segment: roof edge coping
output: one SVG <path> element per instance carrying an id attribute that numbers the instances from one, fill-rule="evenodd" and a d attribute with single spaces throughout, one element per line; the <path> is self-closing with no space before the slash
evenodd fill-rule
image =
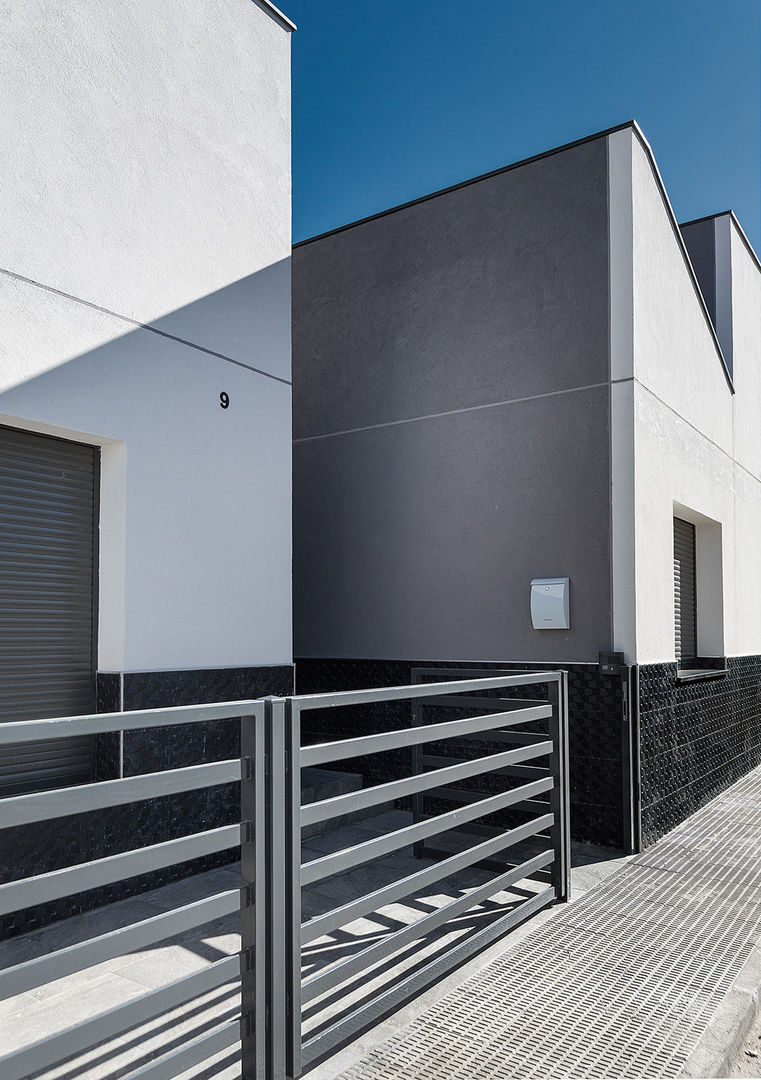
<path id="1" fill-rule="evenodd" d="M 298 27 L 270 0 L 252 0 L 252 2 L 267 14 L 283 28 L 289 32 L 295 31 Z"/>
<path id="2" fill-rule="evenodd" d="M 659 190 L 678 245 L 681 251 L 725 376 L 730 391 L 734 396 L 735 390 L 731 375 L 700 287 L 677 220 L 651 147 L 636 119 L 633 118 L 620 124 L 572 141 L 419 197 L 298 242 L 293 245 L 293 250 L 337 234 L 460 189 L 599 139 L 606 138 L 618 132 L 630 129 L 638 139 L 646 154 Z M 746 236 L 737 222 L 741 235 Z"/>
<path id="3" fill-rule="evenodd" d="M 633 119 L 631 123 L 632 129 L 644 150 L 663 200 L 674 234 L 683 256 L 708 328 L 714 343 L 731 395 L 735 394 L 734 383 L 703 295 L 683 237 L 651 147 L 637 121 Z"/>
<path id="4" fill-rule="evenodd" d="M 636 128 L 636 121 L 630 120 L 621 124 L 572 141 L 487 172 L 415 198 L 299 241 L 293 245 L 294 249 L 384 217 L 394 213 L 502 174 L 598 139 L 603 138 L 627 128 Z"/>
<path id="5" fill-rule="evenodd" d="M 752 260 L 760 272 L 761 270 L 761 261 L 738 218 L 733 209 L 728 209 L 711 214 L 702 216 L 702 217 L 679 223 L 680 228 L 684 228 L 708 221 L 712 221 L 722 217 L 728 216 L 738 233 Z"/>

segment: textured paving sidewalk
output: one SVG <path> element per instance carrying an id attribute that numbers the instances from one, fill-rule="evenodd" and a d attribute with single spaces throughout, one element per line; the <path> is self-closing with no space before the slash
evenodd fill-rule
<path id="1" fill-rule="evenodd" d="M 506 1080 L 533 1077 L 672 1077 L 703 1074 L 695 1066 L 696 1054 L 720 1017 L 730 1038 L 733 1020 L 727 1022 L 727 1002 L 744 964 L 757 960 L 761 941 L 761 769 L 756 769 L 641 855 L 508 950 L 341 1074 L 344 1080 Z"/>
<path id="2" fill-rule="evenodd" d="M 42 986 L 0 1002 L 0 1056 L 22 1048 L 167 984 L 238 952 L 240 945 L 239 917 L 235 914 Z M 213 1030 L 240 1013 L 238 979 L 161 1015 L 45 1072 L 43 1080 L 118 1080 L 133 1069 L 143 1067 L 161 1055 Z M 217 892 L 239 887 L 240 866 L 232 865 L 189 878 L 0 943 L 0 969 L 11 966 L 193 902 Z M 490 874 L 471 868 L 384 908 L 374 916 L 360 918 L 304 948 L 304 971 L 309 974 L 344 960 L 353 953 L 402 928 L 491 878 Z M 378 981 L 393 981 L 394 976 L 489 918 L 495 918 L 524 896 L 520 890 L 511 890 L 477 906 L 476 910 L 410 946 L 396 958 L 395 966 L 369 980 L 362 975 L 340 995 L 305 1011 L 305 1031 L 329 1020 L 356 999 L 373 994 Z M 415 872 L 434 861 L 413 858 L 411 851 L 401 851 L 359 869 L 345 872 L 304 891 L 304 916 L 318 915 L 401 876 Z M 305 840 L 303 855 L 305 862 L 409 824 L 409 814 L 393 810 Z M 239 1052 L 223 1051 L 186 1075 L 180 1080 L 240 1080 Z M 612 852 L 590 853 L 581 857 L 592 864 L 583 871 L 592 877 L 604 872 Z"/>
<path id="3" fill-rule="evenodd" d="M 238 916 L 229 916 L 134 953 L 130 953 L 0 1002 L 0 1056 L 86 1020 L 236 953 L 240 946 Z M 239 1013 L 239 981 L 235 981 L 165 1013 L 47 1071 L 43 1080 L 116 1080 L 194 1038 L 208 1033 Z M 232 865 L 189 878 L 0 943 L 0 969 L 147 918 L 240 884 L 240 867 Z M 399 903 L 388 905 L 375 917 L 363 918 L 304 950 L 304 968 L 309 972 L 339 961 L 370 942 L 395 931 L 491 876 L 473 868 Z M 366 868 L 347 872 L 304 892 L 304 910 L 307 917 L 321 913 L 388 879 L 418 871 L 425 862 L 401 851 Z M 306 861 L 409 823 L 409 815 L 394 810 L 306 840 L 302 854 Z M 577 895 L 613 871 L 623 861 L 612 851 L 573 844 L 575 868 L 572 874 Z M 240 1080 L 239 1052 L 223 1050 L 180 1080 Z M 401 969 L 416 961 L 426 950 L 446 947 L 447 934 L 468 933 L 469 917 L 463 917 L 455 927 L 436 932 L 400 958 Z M 476 924 L 497 914 L 521 897 L 521 892 L 479 905 L 473 914 Z M 373 994 L 373 980 L 361 979 L 362 988 L 339 995 L 335 1008 L 347 1008 L 356 995 Z M 446 992 L 442 983 L 408 1007 L 419 1012 L 425 1002 Z M 321 1006 L 305 1018 L 305 1030 L 330 1014 L 331 1004 L 325 1012 Z M 347 1063 L 340 1056 L 325 1063 L 326 1075 L 333 1076 Z M 489 951 L 470 960 L 466 970 L 477 970 L 496 952 Z M 536 918 L 550 918 L 561 909 L 549 908 Z M 493 950 L 505 948 L 504 938 Z M 462 970 L 450 978 L 461 980 Z M 385 976 L 393 980 L 393 968 Z"/>

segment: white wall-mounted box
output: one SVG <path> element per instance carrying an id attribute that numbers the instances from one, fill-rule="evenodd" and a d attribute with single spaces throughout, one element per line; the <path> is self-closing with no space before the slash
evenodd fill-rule
<path id="1" fill-rule="evenodd" d="M 559 577 L 557 578 L 535 579 L 531 580 L 531 610 L 532 624 L 535 629 L 570 629 L 569 577 Z"/>

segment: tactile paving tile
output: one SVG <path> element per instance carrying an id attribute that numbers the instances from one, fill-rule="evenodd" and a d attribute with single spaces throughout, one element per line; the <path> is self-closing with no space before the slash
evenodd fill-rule
<path id="1" fill-rule="evenodd" d="M 536 1077 L 677 1077 L 761 934 L 761 767 L 750 774 L 604 883 L 468 980 L 342 1075 L 343 1080 L 517 1080 Z"/>

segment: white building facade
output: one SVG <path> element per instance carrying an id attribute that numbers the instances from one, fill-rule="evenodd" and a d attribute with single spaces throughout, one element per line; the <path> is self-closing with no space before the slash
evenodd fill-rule
<path id="1" fill-rule="evenodd" d="M 0 688 L 0 720 L 245 698 L 291 690 L 290 37 L 294 25 L 266 0 L 216 0 L 211 5 L 138 3 L 117 9 L 86 0 L 57 5 L 35 0 L 8 10 L 3 40 L 2 99 L 3 206 L 0 251 L 0 515 L 6 539 L 0 559 Z M 78 760 L 18 756 L 0 761 L 0 785 L 7 794 L 84 778 L 108 778 L 142 770 L 150 749 L 126 738 L 106 745 L 81 747 Z M 160 752 L 178 762 L 184 751 L 167 741 Z"/>

